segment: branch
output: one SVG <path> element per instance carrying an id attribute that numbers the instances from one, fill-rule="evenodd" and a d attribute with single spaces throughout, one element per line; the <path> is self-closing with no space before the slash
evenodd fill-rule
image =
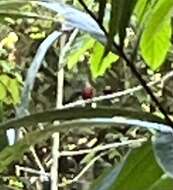
<path id="1" fill-rule="evenodd" d="M 20 174 L 20 171 L 24 171 L 25 172 L 34 174 L 43 176 L 48 177 L 50 177 L 50 174 L 42 171 L 39 171 L 35 169 L 21 166 L 17 165 L 15 166 L 16 172 L 16 173 Z"/>
<path id="2" fill-rule="evenodd" d="M 87 154 L 92 152 L 96 152 L 105 150 L 119 147 L 123 146 L 127 146 L 128 144 L 128 146 L 135 145 L 141 143 L 143 143 L 147 141 L 147 138 L 140 138 L 142 139 L 133 140 L 129 140 L 121 142 L 117 142 L 104 145 L 100 145 L 96 147 L 90 149 L 86 149 L 75 151 L 62 151 L 60 154 L 60 156 L 74 156 L 78 155 Z"/>

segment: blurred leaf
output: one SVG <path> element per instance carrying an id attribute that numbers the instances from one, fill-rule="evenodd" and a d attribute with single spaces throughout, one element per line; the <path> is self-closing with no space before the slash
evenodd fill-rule
<path id="1" fill-rule="evenodd" d="M 145 21 L 144 26 L 145 24 L 145 26 L 141 39 L 140 45 L 142 56 L 151 69 L 155 70 L 158 69 L 163 62 L 167 53 L 167 52 L 170 47 L 171 30 L 170 21 L 170 11 L 172 10 L 173 6 L 172 0 L 161 0 L 156 2 L 154 8 L 153 6 L 152 11 Z"/>
<path id="2" fill-rule="evenodd" d="M 10 78 L 9 76 L 5 74 L 1 74 L 0 77 L 1 84 L 2 82 L 4 86 L 7 87 L 8 87 L 9 82 Z"/>
<path id="3" fill-rule="evenodd" d="M 108 48 L 109 50 L 112 45 L 114 39 L 114 35 L 118 32 L 118 24 L 120 20 L 119 16 L 120 12 L 120 8 L 119 10 L 118 7 L 119 0 L 111 0 L 111 11 L 109 25 L 108 43 Z"/>
<path id="4" fill-rule="evenodd" d="M 21 0 L 23 1 L 19 0 L 1 0 L 0 3 L 0 9 L 4 10 L 11 9 L 18 9 L 19 8 L 23 5 L 24 5 L 28 2 L 30 1 L 28 0 Z"/>
<path id="5" fill-rule="evenodd" d="M 13 68 L 14 70 L 14 65 L 9 63 L 7 60 L 0 60 L 0 69 L 3 71 L 1 72 L 10 73 Z"/>
<path id="6" fill-rule="evenodd" d="M 8 86 L 8 91 L 9 91 L 11 96 L 13 100 L 13 103 L 14 105 L 20 103 L 20 97 L 21 99 L 20 92 L 20 85 L 17 80 L 16 77 L 15 79 L 11 79 Z"/>
<path id="7" fill-rule="evenodd" d="M 169 176 L 173 177 L 173 135 L 168 133 L 169 134 L 158 133 L 156 137 L 154 138 L 153 143 L 154 150 L 156 157 L 156 161 L 157 159 L 158 163 L 161 167 Z"/>
<path id="8" fill-rule="evenodd" d="M 150 10 L 148 10 L 145 12 L 146 8 L 147 6 L 148 8 L 148 4 L 151 3 L 152 0 L 140 0 L 138 1 L 137 1 L 134 11 L 135 15 L 136 15 L 139 22 L 141 21 L 144 15 L 144 14 Z"/>
<path id="9" fill-rule="evenodd" d="M 1 41 L 2 45 L 9 49 L 13 49 L 15 45 L 15 44 L 18 40 L 18 37 L 16 33 L 14 32 L 10 32 L 6 38 L 5 38 Z"/>
<path id="10" fill-rule="evenodd" d="M 160 179 L 153 184 L 148 190 L 172 190 L 173 184 L 173 179 L 170 178 L 165 175 L 164 175 L 160 178 L 162 179 Z"/>
<path id="11" fill-rule="evenodd" d="M 112 6 L 111 13 L 110 21 L 109 26 L 109 42 L 112 42 L 114 38 L 114 35 L 118 32 L 120 40 L 120 43 L 123 48 L 124 43 L 124 39 L 126 35 L 126 28 L 128 27 L 131 16 L 132 13 L 135 6 L 137 0 L 112 0 L 111 3 Z M 109 45 L 110 48 L 113 45 Z"/>
<path id="12" fill-rule="evenodd" d="M 93 47 L 95 40 L 89 36 L 84 35 L 86 36 L 82 36 L 78 38 L 77 37 L 77 41 L 71 48 L 71 50 L 68 56 L 67 64 L 68 68 L 68 69 L 72 69 L 79 61 L 81 56 L 83 56 L 85 52 L 89 49 Z"/>
<path id="13" fill-rule="evenodd" d="M 106 6 L 107 0 L 98 0 L 99 4 L 98 20 L 101 25 L 103 22 L 104 15 Z"/>
<path id="14" fill-rule="evenodd" d="M 3 83 L 2 83 L 0 79 L 0 101 L 3 101 L 5 99 L 7 92 L 7 90 Z"/>
<path id="15" fill-rule="evenodd" d="M 18 83 L 18 79 L 17 79 L 14 74 L 14 78 L 12 78 L 9 76 L 5 74 L 1 74 L 3 75 L 0 75 L 0 83 L 1 81 L 0 85 L 1 93 L 0 91 L 0 100 L 1 100 L 6 103 L 9 104 L 13 103 L 11 104 L 15 105 L 20 102 L 20 91 L 21 85 L 19 81 Z M 2 98 L 3 96 L 3 99 L 1 99 Z"/>
<path id="16" fill-rule="evenodd" d="M 3 150 L 7 145 L 8 147 L 8 142 L 5 131 L 1 133 L 0 136 L 0 151 Z M 0 99 L 0 121 L 1 123 L 4 119 L 4 114 L 5 116 L 4 112 L 4 108 L 3 103 Z M 0 89 L 0 97 L 1 95 L 1 88 Z M 1 83 L 0 86 L 1 87 Z"/>
<path id="17" fill-rule="evenodd" d="M 107 40 L 104 33 L 100 28 L 95 20 L 89 15 L 73 7 L 62 3 L 54 2 L 36 2 L 40 5 L 56 12 L 57 13 L 62 14 L 66 21 L 66 24 L 79 29 L 83 31 L 87 32 L 99 41 L 103 43 L 105 45 Z"/>
<path id="18" fill-rule="evenodd" d="M 110 52 L 104 57 L 104 54 L 105 50 L 104 46 L 97 42 L 96 43 L 93 48 L 93 53 L 92 53 L 89 61 L 90 63 L 90 67 L 93 78 L 98 78 L 96 77 L 104 75 L 105 71 L 109 68 L 111 67 L 111 65 L 117 61 L 119 57 L 116 55 Z"/>
<path id="19" fill-rule="evenodd" d="M 156 32 L 152 31 L 150 27 L 145 29 L 141 39 L 140 45 L 141 51 L 142 56 L 146 62 L 146 63 L 152 70 L 156 70 L 157 69 L 162 65 L 165 58 L 170 47 L 171 43 L 170 41 L 171 37 L 171 27 L 170 22 L 166 22 L 168 21 L 165 22 L 161 24 L 163 25 L 159 25 L 160 27 Z M 152 34 L 154 35 L 151 35 Z"/>
<path id="20" fill-rule="evenodd" d="M 49 48 L 55 41 L 56 40 L 61 36 L 61 32 L 54 31 L 41 43 L 38 49 L 30 67 L 28 70 L 26 78 L 24 85 L 24 90 L 23 88 L 21 103 L 20 107 L 19 107 L 17 112 L 20 116 L 20 118 L 22 114 L 25 114 L 25 112 L 28 108 L 29 103 L 29 99 L 31 91 L 33 88 L 36 76 L 39 69 L 46 54 Z"/>
<path id="21" fill-rule="evenodd" d="M 134 125 L 133 121 L 136 119 L 141 119 L 144 124 L 142 125 L 144 125 L 146 121 L 159 122 L 157 123 L 146 123 L 151 126 L 150 128 L 154 127 L 154 129 L 162 131 L 167 131 L 167 128 L 171 129 L 170 128 L 169 126 L 165 125 L 165 120 L 161 119 L 161 118 L 151 114 L 152 113 L 146 113 L 141 111 L 135 111 L 132 109 L 112 108 L 108 107 L 104 108 L 105 107 L 100 107 L 96 109 L 88 108 L 73 108 L 62 110 L 48 110 L 40 113 L 32 114 L 28 116 L 22 116 L 19 118 L 12 119 L 2 123 L 0 123 L 0 133 L 3 131 L 13 127 L 17 129 L 21 126 L 25 127 L 36 124 L 40 122 L 51 122 L 55 120 L 70 120 L 84 118 L 102 118 L 102 119 L 111 117 L 111 118 L 116 115 L 116 116 L 120 116 L 124 117 L 133 118 L 132 123 Z M 144 123 L 144 119 L 146 120 Z M 100 122 L 101 123 L 104 121 Z"/>
<path id="22" fill-rule="evenodd" d="M 98 178 L 91 189 L 96 190 L 144 190 L 148 189 L 154 185 L 156 181 L 160 183 L 163 173 L 162 171 L 155 161 L 155 159 L 152 151 L 152 147 L 150 143 L 147 143 L 145 144 L 139 148 L 132 150 L 124 161 L 116 167 L 114 168 L 109 172 L 107 172 L 107 175 L 102 177 Z"/>

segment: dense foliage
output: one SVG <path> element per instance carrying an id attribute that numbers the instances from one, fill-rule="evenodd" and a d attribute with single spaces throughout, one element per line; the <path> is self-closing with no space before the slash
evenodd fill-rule
<path id="1" fill-rule="evenodd" d="M 172 34 L 173 24 L 172 19 L 173 4 L 172 0 L 70 0 L 66 1 L 46 0 L 42 1 L 20 0 L 0 0 L 0 7 L 0 133 L 0 157 L 1 189 L 17 189 L 77 189 L 86 190 L 90 189 L 99 190 L 171 190 L 173 185 L 173 137 L 173 115 L 172 86 L 173 74 L 172 70 L 173 64 Z"/>

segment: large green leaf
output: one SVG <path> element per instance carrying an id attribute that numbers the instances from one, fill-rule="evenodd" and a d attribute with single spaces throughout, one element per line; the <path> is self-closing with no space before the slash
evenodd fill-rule
<path id="1" fill-rule="evenodd" d="M 152 9 L 151 13 L 149 14 L 145 20 L 144 26 L 145 26 L 141 39 L 140 45 L 141 51 L 142 56 L 148 65 L 154 70 L 158 69 L 163 62 L 167 53 L 167 52 L 170 47 L 171 30 L 170 21 L 170 13 L 173 7 L 173 3 L 172 0 L 166 0 L 168 1 L 162 0 L 158 0 L 155 4 Z"/>
<path id="2" fill-rule="evenodd" d="M 104 173 L 103 177 L 98 178 L 91 189 L 96 190 L 143 190 L 152 189 L 155 184 L 156 186 L 156 182 L 162 184 L 163 184 L 163 180 L 162 179 L 163 173 L 159 166 L 158 166 L 156 162 L 152 151 L 152 147 L 150 143 L 148 143 L 137 149 L 132 150 L 128 157 L 117 167 L 113 168 L 109 173 L 108 171 L 106 176 Z M 168 188 L 172 187 L 173 182 L 171 181 Z M 167 189 L 169 188 L 165 189 L 163 190 L 169 190 Z"/>
<path id="3" fill-rule="evenodd" d="M 139 22 L 141 21 L 145 13 L 146 14 L 147 13 L 148 15 L 148 11 L 149 11 L 151 10 L 146 10 L 147 7 L 148 9 L 149 2 L 150 4 L 152 0 L 140 0 L 138 1 L 137 1 L 134 11 L 135 14 Z"/>
<path id="4" fill-rule="evenodd" d="M 160 178 L 162 179 L 160 179 L 153 184 L 148 190 L 172 190 L 173 184 L 173 179 L 172 179 L 165 175 L 164 175 Z"/>
<path id="5" fill-rule="evenodd" d="M 105 71 L 109 68 L 110 68 L 112 64 L 116 62 L 119 57 L 116 55 L 110 52 L 104 57 L 105 49 L 103 45 L 102 45 L 98 42 L 97 41 L 93 49 L 93 53 L 92 53 L 89 61 L 90 63 L 90 67 L 93 78 L 98 78 L 96 77 L 104 75 Z"/>
<path id="6" fill-rule="evenodd" d="M 163 63 L 171 44 L 170 42 L 171 34 L 171 27 L 170 22 L 167 21 L 161 24 L 157 31 L 153 31 L 149 28 L 145 29 L 141 39 L 140 45 L 142 57 L 143 57 L 149 67 L 154 70 L 158 69 Z"/>

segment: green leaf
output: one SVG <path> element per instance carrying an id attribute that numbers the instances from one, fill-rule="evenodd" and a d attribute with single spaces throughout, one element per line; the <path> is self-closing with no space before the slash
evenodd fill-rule
<path id="1" fill-rule="evenodd" d="M 95 40 L 89 36 L 87 35 L 83 36 L 78 38 L 76 43 L 70 48 L 72 49 L 69 55 L 68 56 L 67 65 L 68 69 L 72 69 L 79 61 L 81 56 L 83 56 L 85 52 L 89 49 L 93 47 Z"/>
<path id="2" fill-rule="evenodd" d="M 138 1 L 137 1 L 134 11 L 135 15 L 136 15 L 139 22 L 141 21 L 145 13 L 146 14 L 147 12 L 148 11 L 150 10 L 147 10 L 146 13 L 145 11 L 148 6 L 148 4 L 153 0 L 140 0 Z"/>
<path id="3" fill-rule="evenodd" d="M 108 108 L 101 107 L 96 109 L 88 108 L 73 108 L 62 110 L 48 110 L 40 113 L 32 114 L 28 116 L 22 116 L 19 118 L 12 119 L 2 123 L 0 123 L 0 133 L 5 130 L 9 129 L 10 128 L 16 128 L 16 129 L 22 126 L 25 127 L 29 127 L 30 125 L 34 125 L 40 122 L 51 122 L 55 120 L 62 120 L 60 121 L 67 120 L 71 120 L 83 118 L 87 118 L 102 117 L 102 118 L 109 117 L 118 116 L 122 116 L 134 119 L 143 120 L 157 122 L 159 123 L 158 126 L 155 123 L 155 129 L 164 131 L 164 130 L 165 126 L 166 125 L 162 126 L 164 127 L 162 130 L 160 125 L 165 123 L 165 120 L 164 120 L 159 117 L 155 116 L 150 113 L 135 111 L 132 109 L 114 108 L 106 107 Z M 153 125 L 152 123 L 149 125 Z"/>
<path id="4" fill-rule="evenodd" d="M 152 151 L 152 147 L 150 143 L 146 143 L 142 147 L 132 150 L 129 155 L 121 164 L 114 168 L 105 176 L 105 174 L 102 179 L 101 177 L 95 182 L 93 190 L 142 190 L 146 190 L 150 188 L 157 180 L 157 182 L 161 180 L 163 173 L 159 166 L 158 166 L 156 162 Z"/>
<path id="5" fill-rule="evenodd" d="M 3 83 L 0 81 L 0 101 L 3 101 L 5 99 L 7 92 L 7 90 Z"/>
<path id="6" fill-rule="evenodd" d="M 29 1 L 27 0 L 21 0 L 23 1 L 17 0 L 1 0 L 0 3 L 0 9 L 4 10 L 11 9 L 18 9 L 19 8 L 23 5 L 24 5 Z"/>
<path id="7" fill-rule="evenodd" d="M 16 104 L 20 103 L 20 97 L 21 99 L 20 92 L 20 85 L 17 80 L 16 77 L 15 79 L 11 79 L 9 83 L 8 90 L 9 91 L 12 98 L 13 104 L 16 105 Z"/>
<path id="8" fill-rule="evenodd" d="M 171 27 L 170 22 L 166 21 L 167 22 L 162 22 L 162 26 L 160 23 L 159 26 L 158 28 L 157 26 L 157 32 L 154 27 L 153 30 L 151 25 L 147 26 L 142 35 L 142 36 L 140 44 L 141 52 L 142 56 L 146 62 L 147 65 L 153 70 L 155 70 L 159 68 L 162 64 L 166 56 L 171 44 L 170 42 L 171 34 Z"/>
<path id="9" fill-rule="evenodd" d="M 164 175 L 160 178 L 162 179 L 160 179 L 153 184 L 148 190 L 172 190 L 173 184 L 173 179 L 170 178 L 165 175 Z"/>
<path id="10" fill-rule="evenodd" d="M 170 13 L 173 7 L 173 3 L 172 0 L 158 0 L 160 1 L 156 1 L 154 5 L 152 6 L 152 10 L 145 20 L 144 25 L 145 27 L 141 38 L 140 45 L 142 57 L 143 57 L 147 64 L 151 69 L 155 70 L 159 68 L 163 62 L 168 51 L 170 47 L 171 30 L 170 21 Z"/>
<path id="11" fill-rule="evenodd" d="M 105 71 L 109 68 L 111 67 L 111 65 L 117 61 L 119 57 L 116 55 L 110 52 L 104 57 L 105 49 L 103 45 L 102 45 L 98 42 L 96 42 L 95 46 L 94 46 L 92 55 L 91 56 L 89 61 L 90 63 L 90 67 L 93 78 L 98 78 L 96 77 L 104 75 Z"/>
<path id="12" fill-rule="evenodd" d="M 99 2 L 98 1 L 99 5 L 98 18 L 99 23 L 102 24 L 103 22 L 104 15 L 106 6 L 107 0 L 98 0 Z"/>
<path id="13" fill-rule="evenodd" d="M 136 1 L 138 0 L 112 0 L 111 3 L 112 7 L 111 8 L 111 14 L 109 26 L 109 37 L 108 42 L 111 43 L 112 43 L 113 39 L 114 39 L 114 35 L 118 32 L 120 40 L 120 43 L 123 48 L 124 43 L 124 39 L 126 35 L 126 28 L 128 27 L 131 16 L 131 15 L 136 4 Z M 111 47 L 112 45 L 113 44 L 109 44 L 108 47 Z"/>
<path id="14" fill-rule="evenodd" d="M 5 72 L 10 73 L 13 68 L 14 70 L 14 66 L 7 61 L 1 60 L 0 61 L 0 67 L 4 73 Z"/>

